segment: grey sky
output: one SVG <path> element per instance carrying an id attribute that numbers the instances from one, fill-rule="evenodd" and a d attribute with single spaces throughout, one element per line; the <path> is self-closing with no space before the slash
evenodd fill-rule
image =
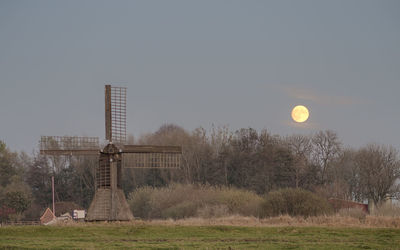
<path id="1" fill-rule="evenodd" d="M 147 132 L 153 132 L 163 123 L 175 123 L 189 130 L 201 126 L 208 128 L 212 125 L 229 125 L 231 130 L 250 127 L 261 129 L 265 128 L 275 134 L 285 135 L 295 133 L 308 134 L 318 130 L 331 129 L 337 132 L 345 145 L 358 147 L 370 142 L 389 144 L 400 149 L 399 125 L 400 121 L 400 1 L 348 1 L 163 1 L 0 1 L 0 138 L 13 150 L 24 150 L 30 153 L 34 150 L 41 135 L 80 135 L 104 137 L 104 83 L 113 83 L 128 87 L 128 131 L 136 137 Z M 312 115 L 306 124 L 294 124 L 290 118 L 290 109 L 297 104 L 307 105 Z"/>

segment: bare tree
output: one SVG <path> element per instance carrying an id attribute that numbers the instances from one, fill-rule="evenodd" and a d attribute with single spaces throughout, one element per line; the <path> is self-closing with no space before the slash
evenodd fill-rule
<path id="1" fill-rule="evenodd" d="M 376 205 L 377 205 L 386 199 L 395 196 L 398 191 L 398 186 L 395 185 L 396 180 L 400 177 L 400 164 L 397 151 L 392 147 L 380 146 L 373 144 L 359 150 L 355 162 L 359 172 L 360 182 L 365 198 L 372 199 Z"/>
<path id="2" fill-rule="evenodd" d="M 229 154 L 230 148 L 230 143 L 232 140 L 232 134 L 229 130 L 227 126 L 217 127 L 213 125 L 211 131 L 210 140 L 211 148 L 212 146 L 213 157 L 216 164 L 215 164 L 223 175 L 223 184 L 228 185 L 228 172 L 227 159 L 226 155 Z"/>
<path id="3" fill-rule="evenodd" d="M 307 166 L 309 161 L 312 150 L 312 145 L 310 136 L 298 135 L 293 135 L 285 138 L 285 142 L 292 153 L 294 157 L 295 182 L 296 188 L 298 188 L 300 184 L 302 178 L 305 174 L 307 170 Z"/>
<path id="4" fill-rule="evenodd" d="M 341 144 L 336 133 L 330 130 L 320 131 L 314 135 L 312 139 L 313 147 L 313 153 L 312 151 L 314 161 L 316 165 L 320 166 L 320 184 L 324 184 L 327 180 L 327 173 L 329 169 L 334 161 L 338 156 L 341 150 Z"/>
<path id="5" fill-rule="evenodd" d="M 355 163 L 357 151 L 349 148 L 342 151 L 338 159 L 333 166 L 332 172 L 332 176 L 334 192 L 334 197 L 362 202 L 363 200 L 363 195 L 360 183 L 360 177 L 359 170 Z"/>

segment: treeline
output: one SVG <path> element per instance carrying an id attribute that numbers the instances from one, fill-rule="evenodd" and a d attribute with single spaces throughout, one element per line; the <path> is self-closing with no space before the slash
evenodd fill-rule
<path id="1" fill-rule="evenodd" d="M 127 192 L 142 186 L 164 186 L 170 183 L 182 183 L 220 185 L 231 186 L 251 190 L 261 195 L 280 188 L 300 188 L 314 192 L 326 197 L 333 197 L 358 201 L 371 199 L 377 204 L 388 198 L 396 198 L 399 194 L 399 187 L 396 182 L 400 176 L 400 163 L 397 150 L 390 146 L 371 144 L 359 149 L 344 148 L 337 134 L 331 130 L 317 132 L 311 135 L 292 135 L 284 137 L 271 134 L 265 130 L 259 131 L 249 128 L 231 132 L 225 127 L 212 128 L 210 132 L 202 128 L 196 129 L 190 133 L 175 125 L 164 125 L 155 133 L 143 136 L 137 140 L 138 144 L 183 145 L 183 167 L 177 170 L 141 169 L 125 169 L 124 182 Z"/>
<path id="2" fill-rule="evenodd" d="M 182 167 L 178 169 L 123 169 L 122 185 L 126 195 L 139 188 L 147 186 L 162 187 L 175 183 L 217 186 L 227 186 L 252 191 L 260 195 L 282 188 L 299 188 L 311 191 L 323 197 L 333 197 L 357 201 L 373 200 L 377 205 L 387 198 L 399 198 L 399 186 L 396 181 L 400 176 L 400 163 L 397 150 L 390 146 L 371 144 L 358 149 L 345 148 L 334 131 L 320 131 L 311 135 L 293 135 L 284 137 L 272 134 L 265 130 L 259 131 L 249 128 L 232 132 L 226 127 L 214 127 L 209 131 L 199 128 L 189 132 L 176 125 L 163 125 L 155 133 L 144 135 L 137 139 L 130 137 L 129 144 L 181 145 L 183 149 Z M 51 203 L 51 176 L 55 175 L 56 201 L 72 201 L 87 209 L 94 194 L 94 173 L 98 163 L 96 157 L 70 156 L 49 157 L 36 154 L 31 156 L 24 153 L 11 152 L 4 143 L 0 141 L 0 216 L 2 220 L 12 214 L 18 218 L 37 219 L 43 209 Z"/>

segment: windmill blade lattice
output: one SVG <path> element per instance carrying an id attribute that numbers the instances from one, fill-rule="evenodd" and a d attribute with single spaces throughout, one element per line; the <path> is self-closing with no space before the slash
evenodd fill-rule
<path id="1" fill-rule="evenodd" d="M 105 85 L 105 124 L 106 140 L 115 143 L 120 144 L 124 144 L 126 140 L 126 87 L 113 87 L 110 85 Z"/>
<path id="2" fill-rule="evenodd" d="M 48 155 L 98 155 L 100 147 L 99 142 L 99 137 L 89 137 L 67 136 L 41 136 L 40 143 L 40 153 Z"/>
<path id="3" fill-rule="evenodd" d="M 124 168 L 179 168 L 181 163 L 182 153 L 182 148 L 179 146 L 164 146 L 142 145 L 124 145 L 122 152 L 122 163 Z"/>

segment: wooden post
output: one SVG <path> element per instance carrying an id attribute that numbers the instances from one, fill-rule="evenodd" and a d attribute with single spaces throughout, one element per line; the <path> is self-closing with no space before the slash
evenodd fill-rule
<path id="1" fill-rule="evenodd" d="M 54 176 L 52 176 L 52 198 L 53 212 L 54 216 L 56 216 L 55 213 L 55 198 L 54 200 L 55 196 L 54 179 Z"/>

